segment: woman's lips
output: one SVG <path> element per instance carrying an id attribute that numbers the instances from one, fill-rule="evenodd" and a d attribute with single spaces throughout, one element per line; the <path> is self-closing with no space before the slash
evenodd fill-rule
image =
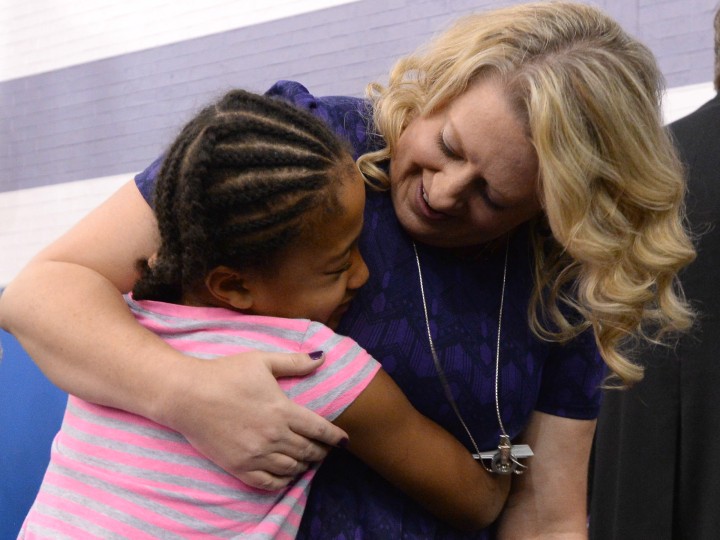
<path id="1" fill-rule="evenodd" d="M 445 219 L 449 216 L 441 212 L 434 210 L 428 203 L 426 199 L 426 194 L 423 188 L 422 182 L 419 182 L 416 194 L 416 201 L 419 212 L 425 218 L 432 220 L 440 220 Z"/>

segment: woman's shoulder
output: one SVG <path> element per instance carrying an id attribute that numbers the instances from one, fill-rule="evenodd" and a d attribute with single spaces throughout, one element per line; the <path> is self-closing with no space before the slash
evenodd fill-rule
<path id="1" fill-rule="evenodd" d="M 355 159 L 363 154 L 376 149 L 378 142 L 371 136 L 369 128 L 371 124 L 372 110 L 369 102 L 361 98 L 349 96 L 315 96 L 301 83 L 293 81 L 282 80 L 277 82 L 267 91 L 266 95 L 283 99 L 311 113 L 320 118 L 338 135 L 352 145 Z"/>
<path id="2" fill-rule="evenodd" d="M 294 105 L 313 114 L 321 119 L 340 137 L 350 145 L 355 160 L 361 155 L 378 149 L 382 143 L 381 139 L 373 135 L 369 127 L 372 123 L 372 109 L 370 103 L 366 100 L 358 97 L 346 96 L 315 96 L 301 83 L 293 81 L 282 80 L 277 82 L 267 91 L 265 95 L 285 100 Z M 165 155 L 161 155 L 143 171 L 135 176 L 136 185 L 147 202 L 152 205 L 152 195 L 157 177 Z"/>
<path id="3" fill-rule="evenodd" d="M 297 81 L 279 80 L 264 95 L 281 98 L 303 109 L 327 119 L 332 119 L 347 114 L 365 113 L 369 111 L 369 102 L 361 98 L 349 96 L 315 96 L 303 85 Z"/>

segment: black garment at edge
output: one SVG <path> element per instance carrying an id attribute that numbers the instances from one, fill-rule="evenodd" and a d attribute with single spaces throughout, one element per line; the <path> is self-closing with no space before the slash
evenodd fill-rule
<path id="1" fill-rule="evenodd" d="M 716 540 L 720 538 L 720 316 L 720 170 L 720 94 L 691 114 L 669 125 L 688 172 L 689 191 L 687 203 L 689 219 L 694 232 L 702 235 L 697 243 L 698 259 L 680 275 L 687 295 L 700 312 L 699 329 L 682 340 L 676 352 L 649 353 L 642 359 L 648 366 L 645 379 L 630 391 L 606 391 L 598 422 L 593 458 L 590 497 L 590 536 L 592 540 Z"/>

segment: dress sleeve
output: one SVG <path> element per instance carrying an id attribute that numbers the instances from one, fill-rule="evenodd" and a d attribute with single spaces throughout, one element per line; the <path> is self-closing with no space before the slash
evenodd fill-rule
<path id="1" fill-rule="evenodd" d="M 335 419 L 353 402 L 368 385 L 380 368 L 380 364 L 352 339 L 337 334 L 321 323 L 311 322 L 308 327 L 302 346 L 302 351 L 324 350 L 326 358 L 322 366 L 310 375 L 297 380 L 289 379 L 279 379 L 280 385 L 292 400 L 331 420 Z"/>
<path id="2" fill-rule="evenodd" d="M 599 411 L 601 400 L 601 385 L 606 374 L 606 368 L 597 348 L 591 331 L 586 331 L 570 343 L 553 345 L 553 353 L 545 363 L 536 410 L 558 416 L 576 419 L 595 419 Z"/>
<path id="3" fill-rule="evenodd" d="M 369 102 L 360 98 L 345 96 L 333 96 L 317 97 L 311 94 L 308 89 L 298 82 L 282 80 L 276 83 L 267 91 L 266 95 L 286 100 L 296 106 L 313 114 L 321 119 L 342 139 L 350 145 L 354 159 L 365 153 L 379 149 L 382 139 L 371 135 L 371 108 Z"/>
<path id="4" fill-rule="evenodd" d="M 375 150 L 381 145 L 381 139 L 371 136 L 368 127 L 371 121 L 371 108 L 367 101 L 359 98 L 344 96 L 315 97 L 299 82 L 281 80 L 276 83 L 266 92 L 267 96 L 283 99 L 300 108 L 311 113 L 320 118 L 339 136 L 350 145 L 354 160 L 364 153 Z M 135 183 L 146 201 L 152 206 L 154 187 L 164 156 L 160 156 L 143 171 L 135 176 Z"/>
<path id="5" fill-rule="evenodd" d="M 155 183 L 161 167 L 164 158 L 163 154 L 157 158 L 144 170 L 135 176 L 135 183 L 144 198 L 150 206 L 153 206 L 153 198 Z"/>

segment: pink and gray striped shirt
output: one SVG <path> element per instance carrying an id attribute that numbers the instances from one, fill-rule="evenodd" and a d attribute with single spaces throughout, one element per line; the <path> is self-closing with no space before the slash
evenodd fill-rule
<path id="1" fill-rule="evenodd" d="M 24 523 L 20 538 L 84 539 L 129 538 L 135 540 L 150 538 L 294 538 L 304 510 L 311 481 L 319 465 L 313 466 L 282 491 L 268 492 L 250 488 L 202 456 L 180 434 L 140 416 L 87 402 L 70 395 L 62 426 L 53 443 L 50 463 L 37 497 Z M 351 339 L 338 335 L 322 324 L 305 320 L 250 316 L 219 308 L 193 307 L 149 301 L 136 301 L 127 296 L 127 302 L 138 321 L 177 349 L 195 357 L 206 359 L 252 350 L 295 352 L 326 351 L 326 362 L 314 373 L 305 377 L 280 379 L 279 383 L 290 398 L 331 420 L 339 416 L 369 383 L 379 368 L 379 364 Z"/>

